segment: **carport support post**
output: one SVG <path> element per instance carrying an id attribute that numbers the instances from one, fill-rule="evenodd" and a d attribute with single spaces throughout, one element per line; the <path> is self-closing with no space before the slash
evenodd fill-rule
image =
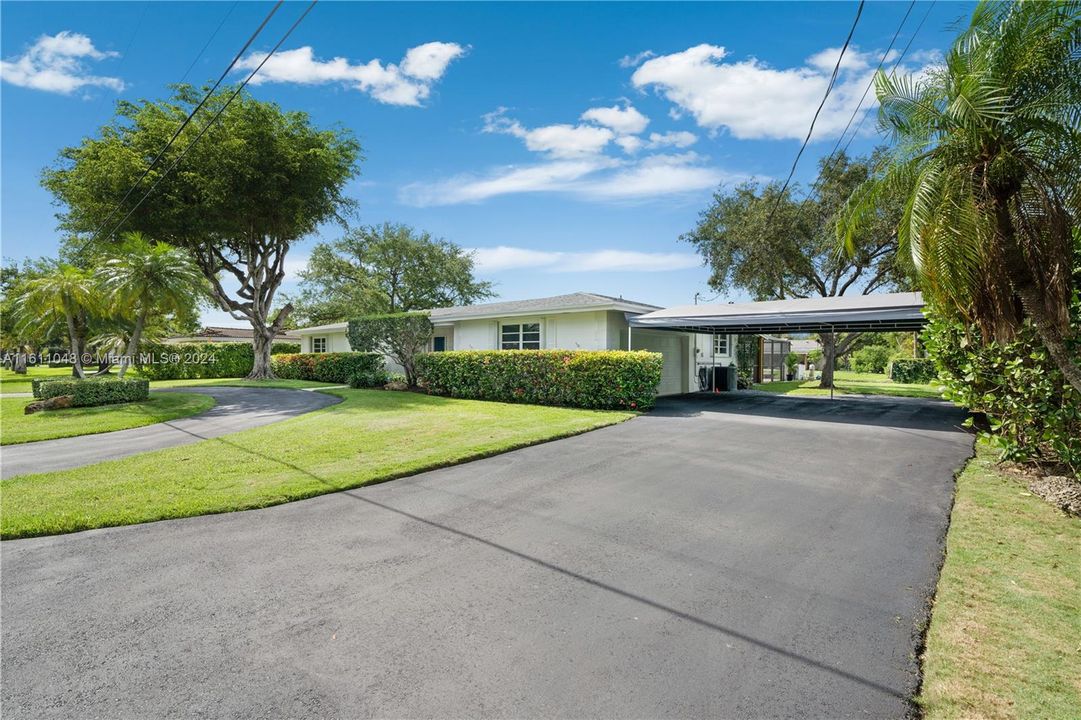
<path id="1" fill-rule="evenodd" d="M 831 373 L 830 398 L 834 401 L 834 387 L 836 379 L 836 372 L 835 367 Z M 835 366 L 836 350 L 836 337 L 833 326 L 830 324 L 830 333 L 832 337 L 834 345 L 834 356 L 831 360 Z"/>
<path id="2" fill-rule="evenodd" d="M 628 341 L 627 350 L 630 351 L 632 350 L 632 334 L 633 326 L 628 323 Z"/>

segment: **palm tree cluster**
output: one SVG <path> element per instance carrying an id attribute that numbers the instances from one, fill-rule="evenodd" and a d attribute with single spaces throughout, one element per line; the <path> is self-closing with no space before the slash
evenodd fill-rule
<path id="1" fill-rule="evenodd" d="M 899 191 L 906 198 L 898 231 L 899 248 L 910 252 L 918 270 L 923 290 L 933 307 L 978 326 L 985 340 L 1011 340 L 1027 318 L 1069 383 L 1081 392 L 1081 371 L 1068 309 L 1078 289 L 1073 286 L 1074 230 L 1081 226 L 1081 4 L 1032 0 L 1011 3 L 982 2 L 941 63 L 920 76 L 890 76 L 880 71 L 876 79 L 880 123 L 893 137 L 894 149 L 875 177 L 852 195 L 838 229 L 842 240 L 849 243 L 860 227 L 881 213 L 884 198 Z"/>
<path id="2" fill-rule="evenodd" d="M 187 252 L 162 243 L 156 243 L 139 233 L 128 233 L 108 257 L 95 257 L 85 267 L 54 260 L 47 261 L 14 289 L 13 329 L 18 337 L 45 340 L 65 335 L 73 360 L 73 372 L 78 378 L 86 377 L 82 357 L 89 347 L 122 354 L 118 376 L 123 377 L 151 325 L 155 335 L 164 330 L 171 321 L 188 321 L 198 305 L 207 295 L 206 282 Z"/>

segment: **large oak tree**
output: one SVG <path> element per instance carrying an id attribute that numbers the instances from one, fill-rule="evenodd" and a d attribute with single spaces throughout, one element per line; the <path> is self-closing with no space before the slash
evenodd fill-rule
<path id="1" fill-rule="evenodd" d="M 269 359 L 272 340 L 283 327 L 292 308 L 288 303 L 271 314 L 274 298 L 285 276 L 285 260 L 290 247 L 328 221 L 344 221 L 353 204 L 343 193 L 344 185 L 357 174 L 361 147 L 347 130 L 315 128 L 306 112 L 287 111 L 242 92 L 222 111 L 230 93 L 220 93 L 208 102 L 153 171 L 125 202 L 125 196 L 202 96 L 194 87 L 176 86 L 169 100 L 118 103 L 115 119 L 95 136 L 62 151 L 56 165 L 43 171 L 43 183 L 61 205 L 60 226 L 77 245 L 118 243 L 122 232 L 136 231 L 189 252 L 210 284 L 214 301 L 235 318 L 248 321 L 253 328 L 255 357 L 251 378 L 272 378 Z M 188 146 L 221 109 L 221 114 L 195 146 Z M 138 208 L 134 203 L 156 182 L 156 187 Z"/>
<path id="2" fill-rule="evenodd" d="M 854 237 L 850 255 L 838 251 L 835 230 L 838 215 L 852 191 L 870 177 L 870 159 L 850 158 L 843 153 L 821 161 L 817 193 L 801 202 L 793 197 L 791 188 L 782 193 L 779 183 L 762 184 L 750 182 L 716 192 L 710 206 L 701 213 L 698 225 L 681 239 L 694 244 L 712 271 L 709 283 L 718 292 L 741 290 L 757 300 L 828 297 L 911 287 L 911 264 L 897 254 L 896 221 L 900 213 L 900 205 L 869 221 Z M 835 359 L 858 347 L 859 334 L 822 333 L 820 337 L 823 353 L 821 387 L 832 387 Z"/>

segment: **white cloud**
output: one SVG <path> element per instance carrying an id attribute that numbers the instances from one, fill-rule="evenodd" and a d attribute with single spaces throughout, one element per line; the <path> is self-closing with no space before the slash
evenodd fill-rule
<path id="1" fill-rule="evenodd" d="M 435 81 L 441 78 L 450 62 L 464 54 L 465 50 L 457 43 L 429 42 L 408 50 L 401 65 L 401 69 L 405 74 L 418 79 L 430 81 Z"/>
<path id="2" fill-rule="evenodd" d="M 745 176 L 730 174 L 706 165 L 703 158 L 693 152 L 679 155 L 651 155 L 636 161 L 619 160 L 603 156 L 596 156 L 574 160 L 554 160 L 531 165 L 500 168 L 485 175 L 464 174 L 432 183 L 413 183 L 402 188 L 399 194 L 400 202 L 416 206 L 429 206 L 473 203 L 500 196 L 515 194 L 561 192 L 581 200 L 618 201 L 641 201 L 711 189 L 721 183 L 743 180 Z"/>
<path id="3" fill-rule="evenodd" d="M 88 60 L 98 61 L 118 56 L 118 53 L 97 50 L 88 36 L 68 31 L 62 31 L 53 36 L 43 35 L 20 56 L 9 60 L 0 61 L 0 77 L 6 82 L 19 86 L 56 93 L 67 94 L 84 87 L 104 87 L 120 92 L 126 87 L 123 81 L 116 77 L 98 76 L 89 73 L 86 66 Z"/>
<path id="4" fill-rule="evenodd" d="M 649 119 L 632 106 L 628 105 L 624 107 L 617 106 L 592 108 L 584 112 L 581 116 L 582 120 L 589 121 L 609 128 L 622 135 L 634 135 L 642 132 L 649 123 Z"/>
<path id="5" fill-rule="evenodd" d="M 584 125 L 556 124 L 530 129 L 523 126 L 519 121 L 506 117 L 506 108 L 500 108 L 484 116 L 484 132 L 506 134 L 522 139 L 529 150 L 548 154 L 552 158 L 572 158 L 597 154 L 616 136 L 609 128 Z"/>
<path id="6" fill-rule="evenodd" d="M 669 146 L 679 148 L 685 148 L 697 142 L 697 136 L 690 132 L 686 131 L 670 131 L 663 134 L 654 132 L 649 134 L 649 147 L 653 148 L 657 148 Z"/>
<path id="7" fill-rule="evenodd" d="M 725 128 L 737 139 L 803 139 L 813 116 L 826 88 L 840 49 L 826 49 L 809 58 L 802 67 L 775 69 L 753 58 L 727 63 L 728 53 L 723 47 L 702 44 L 677 53 L 652 58 L 643 63 L 632 75 L 632 83 L 640 89 L 655 88 L 676 105 L 676 112 L 691 114 L 700 126 L 713 130 Z M 873 59 L 876 64 L 879 55 L 850 48 L 846 54 L 838 80 L 816 125 L 815 137 L 820 139 L 841 132 L 870 79 Z"/>
<path id="8" fill-rule="evenodd" d="M 627 68 L 636 67 L 648 58 L 654 57 L 657 54 L 650 50 L 645 50 L 632 56 L 630 55 L 623 56 L 618 62 L 619 62 L 620 67 Z"/>
<path id="9" fill-rule="evenodd" d="M 464 54 L 466 49 L 455 43 L 430 42 L 407 50 L 400 66 L 374 59 L 364 64 L 352 64 L 347 58 L 337 57 L 326 61 L 317 59 L 311 46 L 275 53 L 252 79 L 251 84 L 273 82 L 307 84 L 311 85 L 337 82 L 369 94 L 377 101 L 390 105 L 418 106 L 430 96 L 432 85 L 442 77 L 450 62 Z M 252 53 L 237 63 L 237 69 L 254 70 L 266 57 L 267 53 Z"/>
<path id="10" fill-rule="evenodd" d="M 575 182 L 590 174 L 614 165 L 616 161 L 598 156 L 573 160 L 558 160 L 530 165 L 503 167 L 484 175 L 465 174 L 432 183 L 419 182 L 404 186 L 399 193 L 400 201 L 415 206 L 447 205 L 476 202 L 503 195 L 536 192 L 551 192 L 565 190 Z"/>
<path id="11" fill-rule="evenodd" d="M 679 155 L 651 155 L 632 165 L 626 166 L 604 177 L 579 183 L 575 190 L 594 199 L 616 200 L 647 199 L 710 189 L 737 177 L 704 165 L 700 156 L 693 152 Z"/>
<path id="12" fill-rule="evenodd" d="M 518 269 L 541 269 L 551 272 L 596 272 L 611 271 L 634 272 L 657 272 L 693 268 L 701 265 L 701 258 L 695 253 L 661 253 L 615 250 L 604 250 L 585 252 L 568 252 L 542 251 L 510 246 L 471 249 L 478 272 L 485 273 Z"/>

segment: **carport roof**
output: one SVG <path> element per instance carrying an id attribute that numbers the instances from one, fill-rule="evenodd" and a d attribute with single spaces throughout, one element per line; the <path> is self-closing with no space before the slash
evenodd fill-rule
<path id="1" fill-rule="evenodd" d="M 636 327 L 699 332 L 749 334 L 783 332 L 864 331 L 902 331 L 919 329 L 927 321 L 922 311 L 923 301 L 920 293 L 899 293 L 798 299 L 730 304 L 688 305 L 659 310 L 629 318 L 630 325 Z"/>

